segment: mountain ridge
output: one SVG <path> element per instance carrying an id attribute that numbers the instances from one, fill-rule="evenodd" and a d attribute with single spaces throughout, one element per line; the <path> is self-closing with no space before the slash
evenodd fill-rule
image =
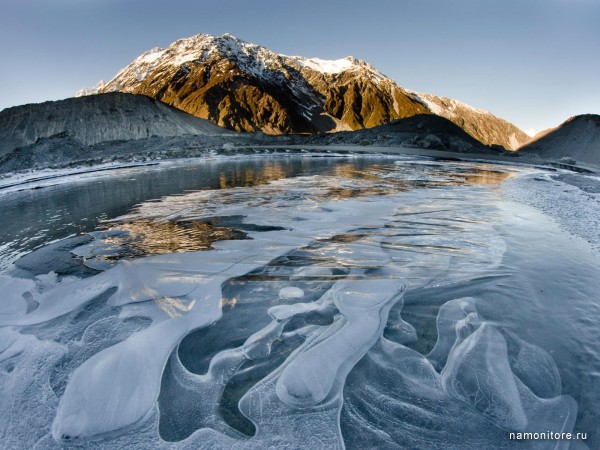
<path id="1" fill-rule="evenodd" d="M 545 131 L 536 139 L 520 148 L 519 153 L 536 155 L 543 158 L 558 159 L 566 157 L 579 161 L 592 164 L 600 164 L 600 115 L 594 114 L 582 114 L 571 117 L 558 126 Z"/>
<path id="2" fill-rule="evenodd" d="M 278 54 L 262 46 L 245 42 L 230 34 L 218 36 L 199 34 L 191 37 L 177 40 L 165 49 L 155 48 L 145 52 L 125 67 L 110 82 L 100 82 L 95 88 L 78 91 L 78 95 L 118 91 L 149 96 L 223 127 L 237 131 L 262 131 L 268 134 L 315 133 L 368 128 L 418 114 L 435 114 L 449 119 L 486 145 L 498 145 L 514 150 L 528 141 L 529 137 L 515 126 L 487 112 L 454 100 L 414 92 L 400 86 L 367 62 L 350 56 L 333 61 Z"/>
<path id="3" fill-rule="evenodd" d="M 218 127 L 207 121 L 193 116 L 150 98 L 142 96 L 115 92 L 99 95 L 11 107 L 0 111 L 0 157 L 12 151 L 16 148 L 32 144 L 41 139 L 63 134 L 71 137 L 85 145 L 117 140 L 134 140 L 153 136 L 164 137 L 187 135 L 208 135 L 231 134 L 232 132 Z"/>

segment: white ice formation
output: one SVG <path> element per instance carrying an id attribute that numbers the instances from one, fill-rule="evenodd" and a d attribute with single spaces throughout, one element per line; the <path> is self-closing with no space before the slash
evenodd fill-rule
<path id="1" fill-rule="evenodd" d="M 437 342 L 426 356 L 407 346 L 416 341 L 417 330 L 401 317 L 406 294 L 421 289 L 436 289 L 473 279 L 499 267 L 505 250 L 504 242 L 492 226 L 493 210 L 483 211 L 478 205 L 494 194 L 482 187 L 461 187 L 324 201 L 341 182 L 323 177 L 300 177 L 251 188 L 195 192 L 143 204 L 123 220 L 191 218 L 244 215 L 246 223 L 280 225 L 282 230 L 250 232 L 251 240 L 217 242 L 211 251 L 164 255 L 125 260 L 96 275 L 82 279 L 23 280 L 6 275 L 0 276 L 0 413 L 0 429 L 8 447 L 26 444 L 49 448 L 71 442 L 103 448 L 359 448 L 369 442 L 382 448 L 405 445 L 432 448 L 487 448 L 496 446 L 508 431 L 573 430 L 578 407 L 572 397 L 561 395 L 560 377 L 550 354 L 486 319 L 478 311 L 476 298 L 453 298 L 442 304 L 437 315 Z M 189 361 L 206 363 L 202 369 L 190 370 Z M 93 244 L 80 254 L 93 255 Z"/>

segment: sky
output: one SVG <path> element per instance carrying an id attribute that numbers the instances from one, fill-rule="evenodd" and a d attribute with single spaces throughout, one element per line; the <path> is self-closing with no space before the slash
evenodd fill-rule
<path id="1" fill-rule="evenodd" d="M 364 59 L 404 88 L 457 99 L 473 106 L 485 109 L 523 129 L 541 130 L 556 126 L 571 116 L 586 113 L 600 114 L 600 0 L 397 0 L 345 1 L 227 0 L 179 0 L 175 2 L 145 0 L 0 0 L 0 62 L 0 109 L 21 104 L 68 98 L 81 88 L 94 86 L 100 79 L 109 80 L 122 68 L 148 49 L 167 46 L 175 40 L 200 33 L 221 34 L 228 32 L 243 40 L 262 45 L 278 53 L 337 60 L 349 55 Z"/>

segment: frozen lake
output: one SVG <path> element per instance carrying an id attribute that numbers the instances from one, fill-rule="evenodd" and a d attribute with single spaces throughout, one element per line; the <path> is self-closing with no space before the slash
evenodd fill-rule
<path id="1" fill-rule="evenodd" d="M 61 180 L 42 188 L 0 193 L 0 435 L 7 448 L 55 448 L 74 446 L 101 448 L 393 448 L 446 449 L 481 448 L 600 448 L 600 258 L 597 248 L 569 223 L 589 227 L 600 215 L 595 197 L 589 197 L 585 218 L 574 213 L 560 221 L 550 214 L 554 204 L 544 191 L 577 197 L 581 193 L 538 169 L 400 157 L 326 157 L 272 156 L 124 169 Z M 587 433 L 587 440 L 510 440 L 509 433 Z"/>

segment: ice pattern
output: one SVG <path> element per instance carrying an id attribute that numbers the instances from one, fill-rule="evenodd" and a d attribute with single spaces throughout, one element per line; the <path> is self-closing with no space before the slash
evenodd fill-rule
<path id="1" fill-rule="evenodd" d="M 551 355 L 513 330 L 487 319 L 479 310 L 480 297 L 459 295 L 463 286 L 499 272 L 508 247 L 495 226 L 498 210 L 492 206 L 499 193 L 485 186 L 449 186 L 441 173 L 433 189 L 393 190 L 398 181 L 420 173 L 400 165 L 362 178 L 300 177 L 247 188 L 194 192 L 142 204 L 118 221 L 161 220 L 197 220 L 208 217 L 239 217 L 254 227 L 245 240 L 218 240 L 209 251 L 156 255 L 103 264 L 110 235 L 96 233 L 94 241 L 73 250 L 102 272 L 85 278 L 59 277 L 52 273 L 27 279 L 0 274 L 3 295 L 0 308 L 0 429 L 10 445 L 49 448 L 71 445 L 142 448 L 456 448 L 510 447 L 506 437 L 509 431 L 573 431 L 578 411 L 576 400 L 562 393 L 560 373 Z M 405 318 L 405 302 L 429 292 L 450 292 L 435 311 L 434 336 L 425 337 L 421 324 Z M 523 448 L 546 448 L 547 443 L 529 442 Z M 353 194 L 341 195 L 341 184 Z"/>

